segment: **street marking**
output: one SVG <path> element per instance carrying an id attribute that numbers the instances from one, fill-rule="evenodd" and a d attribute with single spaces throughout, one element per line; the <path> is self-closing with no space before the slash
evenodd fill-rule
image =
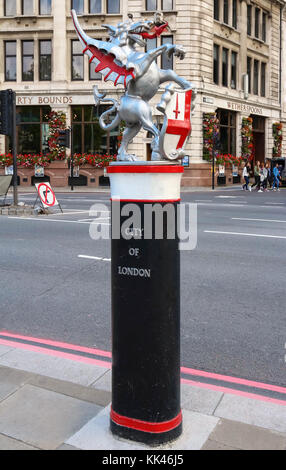
<path id="1" fill-rule="evenodd" d="M 84 224 L 91 224 L 91 222 L 85 222 L 74 220 L 59 220 L 47 218 L 38 218 L 18 217 L 14 217 L 12 216 L 7 218 L 11 219 L 20 220 L 41 221 L 50 222 L 65 223 Z M 109 223 L 97 222 L 96 220 L 92 219 L 92 223 L 94 224 L 111 226 L 110 225 Z"/>
<path id="2" fill-rule="evenodd" d="M 255 234 L 236 232 L 232 232 L 214 231 L 209 231 L 205 230 L 204 233 L 219 234 L 231 235 L 236 236 L 243 236 L 256 237 L 267 238 L 282 239 L 286 239 L 286 236 L 264 235 L 266 234 Z"/>
<path id="3" fill-rule="evenodd" d="M 109 258 L 105 258 L 92 256 L 84 255 L 78 255 L 78 258 L 84 259 L 88 259 L 100 261 L 111 262 L 111 259 Z"/>
<path id="4" fill-rule="evenodd" d="M 282 223 L 286 223 L 286 221 L 284 220 L 265 219 L 249 218 L 232 218 L 232 220 L 236 220 L 249 221 L 254 221 L 267 222 Z"/>

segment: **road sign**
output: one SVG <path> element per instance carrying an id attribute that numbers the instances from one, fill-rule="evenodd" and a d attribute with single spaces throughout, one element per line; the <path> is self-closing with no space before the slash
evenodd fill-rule
<path id="1" fill-rule="evenodd" d="M 44 208 L 50 208 L 59 205 L 54 192 L 52 188 L 51 187 L 50 183 L 44 182 L 46 183 L 39 183 L 35 184 L 36 188 L 38 192 L 38 195 L 41 201 Z"/>

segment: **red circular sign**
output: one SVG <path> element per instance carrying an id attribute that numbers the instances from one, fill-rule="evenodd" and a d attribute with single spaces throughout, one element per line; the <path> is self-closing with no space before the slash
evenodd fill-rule
<path id="1" fill-rule="evenodd" d="M 38 186 L 38 193 L 40 198 L 44 205 L 51 207 L 55 205 L 56 198 L 54 193 L 51 188 L 51 187 L 44 183 L 43 183 Z"/>

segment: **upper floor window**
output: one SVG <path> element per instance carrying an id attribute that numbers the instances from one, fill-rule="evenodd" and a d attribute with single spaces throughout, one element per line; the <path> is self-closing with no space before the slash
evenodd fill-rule
<path id="1" fill-rule="evenodd" d="M 40 40 L 39 45 L 39 79 L 42 81 L 50 81 L 51 79 L 51 63 L 52 45 L 51 40 Z"/>
<path id="2" fill-rule="evenodd" d="M 120 13 L 120 0 L 107 0 L 107 13 L 112 14 Z"/>
<path id="3" fill-rule="evenodd" d="M 22 41 L 22 80 L 25 81 L 33 81 L 34 79 L 34 43 L 31 39 L 27 41 Z"/>
<path id="4" fill-rule="evenodd" d="M 72 80 L 84 80 L 84 56 L 82 52 L 82 46 L 79 40 L 72 40 Z"/>
<path id="5" fill-rule="evenodd" d="M 237 29 L 238 17 L 238 0 L 214 0 L 213 9 L 213 13 L 214 19 L 230 26 Z"/>
<path id="6" fill-rule="evenodd" d="M 254 7 L 248 4 L 247 11 L 247 34 L 263 41 L 266 42 L 267 38 L 267 28 L 268 14 L 259 7 Z"/>
<path id="7" fill-rule="evenodd" d="M 75 10 L 77 14 L 83 14 L 84 12 L 84 0 L 72 0 L 72 9 L 74 9 Z"/>
<path id="8" fill-rule="evenodd" d="M 16 16 L 17 12 L 17 1 L 15 0 L 5 0 L 4 5 L 4 16 Z"/>
<path id="9" fill-rule="evenodd" d="M 250 35 L 252 34 L 252 7 L 253 6 L 249 5 L 247 7 L 247 34 Z"/>
<path id="10" fill-rule="evenodd" d="M 172 0 L 146 0 L 146 10 L 149 11 L 157 11 L 158 9 L 165 10 L 173 10 L 174 6 L 174 1 Z"/>
<path id="11" fill-rule="evenodd" d="M 17 73 L 16 54 L 17 45 L 16 41 L 5 41 L 4 45 L 5 59 L 5 81 L 16 81 L 17 77 Z"/>
<path id="12" fill-rule="evenodd" d="M 94 14 L 101 13 L 102 11 L 102 0 L 89 0 L 89 13 Z"/>
<path id="13" fill-rule="evenodd" d="M 33 15 L 34 13 L 34 0 L 22 0 L 22 15 Z"/>
<path id="14" fill-rule="evenodd" d="M 42 15 L 50 15 L 51 13 L 51 0 L 40 0 L 39 3 L 39 14 Z"/>
<path id="15" fill-rule="evenodd" d="M 165 52 L 162 56 L 162 69 L 165 70 L 173 69 L 173 55 L 172 55 L 169 57 Z M 173 44 L 173 36 L 171 35 L 167 36 L 162 36 L 162 45 L 167 44 Z"/>

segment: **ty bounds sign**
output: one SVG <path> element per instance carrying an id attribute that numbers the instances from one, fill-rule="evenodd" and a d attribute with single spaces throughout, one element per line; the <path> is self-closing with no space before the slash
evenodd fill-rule
<path id="1" fill-rule="evenodd" d="M 46 183 L 39 183 L 35 184 L 38 193 L 38 197 L 39 197 L 44 208 L 51 208 L 59 205 L 54 192 L 49 183 L 45 182 Z"/>

